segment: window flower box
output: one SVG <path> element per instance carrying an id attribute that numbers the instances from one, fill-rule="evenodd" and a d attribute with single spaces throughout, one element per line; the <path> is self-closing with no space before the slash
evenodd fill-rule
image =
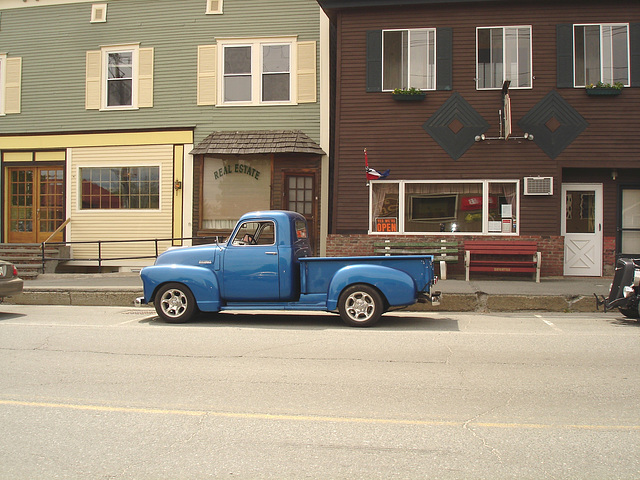
<path id="1" fill-rule="evenodd" d="M 601 81 L 596 84 L 590 84 L 586 86 L 585 90 L 588 96 L 614 96 L 622 94 L 623 84 L 617 81 L 614 85 L 609 84 L 603 84 Z"/>
<path id="2" fill-rule="evenodd" d="M 426 97 L 426 93 L 418 89 L 412 87 L 408 89 L 395 89 L 392 93 L 392 98 L 397 101 L 423 101 Z"/>

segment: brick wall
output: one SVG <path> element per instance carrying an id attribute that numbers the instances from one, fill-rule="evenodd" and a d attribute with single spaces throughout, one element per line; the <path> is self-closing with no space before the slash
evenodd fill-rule
<path id="1" fill-rule="evenodd" d="M 603 270 L 603 275 L 608 277 L 613 275 L 615 267 L 616 255 L 616 237 L 612 236 L 605 236 L 604 239 L 603 262 L 604 267 Z"/>
<path id="2" fill-rule="evenodd" d="M 491 240 L 536 241 L 542 257 L 542 264 L 541 275 L 546 277 L 563 276 L 564 237 L 560 236 L 530 236 L 508 237 L 474 236 L 457 237 L 449 236 L 445 237 L 439 236 L 406 236 L 402 235 L 389 237 L 385 236 L 360 234 L 344 235 L 333 234 L 328 236 L 327 243 L 327 256 L 365 256 L 374 254 L 374 248 L 373 243 L 387 240 L 409 242 L 437 242 L 444 238 L 449 241 L 459 241 L 459 260 L 457 264 L 453 263 L 448 264 L 447 269 L 449 278 L 464 278 L 464 240 Z"/>

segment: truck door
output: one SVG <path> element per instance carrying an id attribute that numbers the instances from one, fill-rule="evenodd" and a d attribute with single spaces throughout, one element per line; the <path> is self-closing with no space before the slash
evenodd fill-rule
<path id="1" fill-rule="evenodd" d="M 274 221 L 248 221 L 241 225 L 225 250 L 223 271 L 224 287 L 224 296 L 227 301 L 236 302 L 280 301 L 279 283 L 279 257 L 276 242 Z"/>

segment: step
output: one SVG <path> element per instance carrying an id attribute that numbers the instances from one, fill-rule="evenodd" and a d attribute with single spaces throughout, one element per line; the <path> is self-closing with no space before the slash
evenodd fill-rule
<path id="1" fill-rule="evenodd" d="M 0 259 L 12 262 L 16 267 L 19 276 L 25 280 L 35 279 L 39 274 L 43 272 L 42 251 L 42 244 L 35 244 L 13 243 L 9 244 L 5 243 L 0 245 Z M 64 255 L 65 247 L 47 246 L 45 249 L 45 257 L 49 258 L 46 262 L 46 267 L 43 271 L 54 271 L 58 263 L 58 260 L 50 260 Z"/>

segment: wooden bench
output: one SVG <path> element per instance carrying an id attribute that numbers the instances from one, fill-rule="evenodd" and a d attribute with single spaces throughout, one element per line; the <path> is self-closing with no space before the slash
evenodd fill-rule
<path id="1" fill-rule="evenodd" d="M 499 273 L 512 273 L 531 272 L 536 274 L 536 282 L 540 283 L 541 254 L 538 250 L 537 242 L 517 241 L 466 241 L 464 245 L 465 255 L 466 281 L 469 281 L 470 271 L 475 271 Z"/>
<path id="2" fill-rule="evenodd" d="M 440 278 L 445 280 L 447 275 L 446 263 L 458 263 L 458 241 L 452 241 L 444 240 L 433 242 L 418 242 L 396 241 L 387 240 L 383 242 L 374 242 L 374 253 L 388 256 L 393 255 L 433 255 L 435 263 L 437 260 L 440 264 Z"/>

